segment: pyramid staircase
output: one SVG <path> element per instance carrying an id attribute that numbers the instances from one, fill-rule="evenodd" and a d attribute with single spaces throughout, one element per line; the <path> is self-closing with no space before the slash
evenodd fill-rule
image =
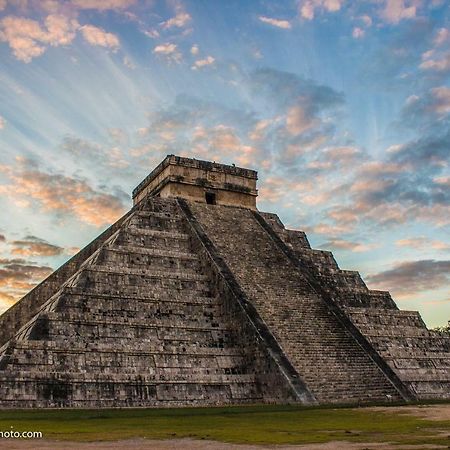
<path id="1" fill-rule="evenodd" d="M 383 359 L 416 399 L 450 399 L 450 337 L 448 333 L 428 330 L 418 311 L 399 310 L 388 291 L 369 290 L 358 272 L 340 269 L 331 252 L 327 251 L 312 249 L 304 232 L 286 229 L 277 216 L 270 213 L 260 213 L 270 225 L 274 231 L 287 246 L 292 249 L 302 265 L 309 268 L 324 290 L 331 295 L 334 301 L 369 343 L 377 354 Z"/>
<path id="2" fill-rule="evenodd" d="M 241 286 L 273 333 L 293 365 L 319 403 L 361 403 L 401 400 L 409 393 L 399 391 L 364 348 L 360 345 L 327 305 L 320 292 L 314 289 L 303 271 L 287 258 L 256 218 L 260 214 L 247 209 L 222 206 L 210 206 L 198 203 L 189 205 L 192 212 L 220 252 Z"/>

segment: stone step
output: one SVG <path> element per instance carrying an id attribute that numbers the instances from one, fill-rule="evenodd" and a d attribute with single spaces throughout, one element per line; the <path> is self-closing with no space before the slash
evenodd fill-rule
<path id="1" fill-rule="evenodd" d="M 11 351 L 29 352 L 32 357 L 35 352 L 51 352 L 56 353 L 60 352 L 77 354 L 86 352 L 89 353 L 122 353 L 125 355 L 156 355 L 160 354 L 169 355 L 182 355 L 187 356 L 192 355 L 222 357 L 236 357 L 242 355 L 242 345 L 233 347 L 229 346 L 222 348 L 216 348 L 200 347 L 197 342 L 178 342 L 170 343 L 170 341 L 160 342 L 147 342 L 143 346 L 141 342 L 136 342 L 131 345 L 118 342 L 117 344 L 107 343 L 97 341 L 87 342 L 86 343 L 75 341 L 69 345 L 63 341 L 35 340 L 15 340 Z"/>
<path id="2" fill-rule="evenodd" d="M 114 245 L 113 247 L 109 247 L 109 250 L 114 252 L 121 253 L 137 255 L 146 255 L 158 257 L 176 258 L 177 259 L 197 261 L 199 260 L 198 256 L 195 253 L 177 250 L 173 250 L 166 248 L 149 247 L 149 248 L 137 246 L 132 246 Z"/>
<path id="3" fill-rule="evenodd" d="M 109 293 L 114 294 L 132 295 L 131 293 L 139 295 L 144 295 L 149 292 L 158 292 L 159 290 L 190 291 L 197 291 L 208 292 L 209 285 L 207 276 L 194 273 L 182 272 L 160 271 L 130 270 L 124 270 L 120 268 L 111 271 L 104 267 L 95 267 L 84 268 L 69 285 L 74 286 L 92 293 L 105 294 Z"/>
<path id="4" fill-rule="evenodd" d="M 55 311 L 42 314 L 42 317 L 52 321 L 56 321 L 86 325 L 116 326 L 135 327 L 154 327 L 196 329 L 221 329 L 223 330 L 228 328 L 226 317 L 221 315 L 215 315 L 211 313 L 194 316 L 185 316 L 170 314 L 143 314 L 136 317 L 125 317 L 119 312 L 116 314 L 99 314 L 79 313 L 75 311 L 67 311 Z"/>
<path id="5" fill-rule="evenodd" d="M 126 293 L 112 294 L 93 293 L 76 287 L 66 287 L 60 299 L 61 307 L 71 303 L 76 307 L 82 308 L 92 305 L 93 309 L 98 302 L 100 307 L 102 301 L 106 304 L 111 304 L 108 308 L 115 309 L 134 310 L 138 310 L 154 303 L 169 304 L 178 305 L 201 305 L 208 307 L 221 303 L 219 298 L 213 297 L 209 290 L 205 287 L 205 293 L 184 291 L 179 289 L 159 289 L 154 292 L 144 292 L 134 295 L 127 295 Z"/>
<path id="6" fill-rule="evenodd" d="M 133 228 L 128 228 L 119 232 L 117 237 L 114 242 L 114 245 L 120 245 L 156 249 L 165 249 L 185 251 L 190 251 L 190 246 L 189 235 L 185 233 L 165 232 L 161 231 Z"/>
<path id="7" fill-rule="evenodd" d="M 183 229 L 184 223 L 182 220 L 180 215 L 176 216 L 171 215 L 169 216 L 159 213 L 157 214 L 149 212 L 141 212 L 133 216 L 128 223 L 128 226 L 132 228 L 144 228 L 153 230 L 164 231 L 178 231 Z"/>
<path id="8" fill-rule="evenodd" d="M 97 264 L 83 267 L 81 274 L 82 273 L 89 273 L 125 276 L 134 275 L 139 275 L 140 280 L 151 279 L 174 279 L 190 281 L 209 281 L 207 276 L 192 269 L 179 270 L 163 269 L 154 269 L 145 267 L 134 267 L 114 265 L 109 266 Z"/>
<path id="9" fill-rule="evenodd" d="M 174 324 L 169 321 L 151 324 L 147 320 L 135 319 L 129 319 L 125 321 L 88 318 L 81 320 L 77 317 L 73 317 L 59 313 L 51 313 L 43 314 L 36 320 L 30 339 L 59 340 L 67 341 L 76 339 L 82 342 L 97 340 L 107 341 L 118 340 L 130 341 L 137 340 L 143 344 L 149 340 L 172 340 L 192 342 L 197 342 L 201 345 L 208 346 L 220 346 L 220 342 L 234 342 L 229 332 L 229 328 L 220 323 L 200 324 L 186 326 Z"/>
<path id="10" fill-rule="evenodd" d="M 211 405 L 255 402 L 261 400 L 261 395 L 255 383 L 251 382 L 222 383 L 202 382 L 191 383 L 181 382 L 162 382 L 157 384 L 151 380 L 145 380 L 137 376 L 118 379 L 113 378 L 109 375 L 103 375 L 104 381 L 100 375 L 100 382 L 93 378 L 82 378 L 78 376 L 76 380 L 68 383 L 65 379 L 52 381 L 44 378 L 40 382 L 30 378 L 17 381 L 12 380 L 8 381 L 0 379 L 0 406 L 5 408 L 30 407 L 38 408 L 47 407 L 96 407 L 100 400 L 103 407 L 121 407 L 134 406 L 147 407 Z M 27 392 L 19 399 L 14 396 L 14 392 Z"/>
<path id="11" fill-rule="evenodd" d="M 121 269 L 138 270 L 142 269 L 149 270 L 178 272 L 195 273 L 201 272 L 200 260 L 195 255 L 186 253 L 172 251 L 170 255 L 164 255 L 164 251 L 159 251 L 160 254 L 155 253 L 139 253 L 127 251 L 126 247 L 120 247 L 120 249 L 114 248 L 102 249 L 96 258 L 94 264 L 105 267 L 114 267 L 117 271 Z"/>
<path id="12" fill-rule="evenodd" d="M 206 317 L 211 319 L 215 317 L 221 317 L 223 314 L 223 308 L 220 304 L 220 299 L 216 298 L 196 298 L 195 301 L 183 301 L 171 299 L 159 300 L 161 299 L 152 299 L 148 301 L 137 300 L 133 298 L 129 299 L 125 298 L 92 297 L 68 295 L 65 295 L 60 297 L 56 307 L 56 311 L 65 311 L 80 315 L 86 314 L 90 315 L 111 316 L 116 316 L 120 315 L 127 318 L 138 317 L 171 317 L 175 320 L 194 317 Z"/>

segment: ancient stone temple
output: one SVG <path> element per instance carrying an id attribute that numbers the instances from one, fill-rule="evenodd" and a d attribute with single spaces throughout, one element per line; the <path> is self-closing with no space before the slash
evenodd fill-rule
<path id="1" fill-rule="evenodd" d="M 286 229 L 276 215 L 256 210 L 257 173 L 252 170 L 169 155 L 133 192 L 134 205 L 129 212 L 0 317 L 0 407 L 156 407 L 253 403 L 367 403 L 379 401 L 450 398 L 450 336 L 428 330 L 417 312 L 399 310 L 388 292 L 368 290 L 358 273 L 340 269 L 330 252 L 312 249 L 304 233 Z"/>

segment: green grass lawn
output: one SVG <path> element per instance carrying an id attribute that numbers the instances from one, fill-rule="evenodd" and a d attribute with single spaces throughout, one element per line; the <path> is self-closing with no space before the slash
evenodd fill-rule
<path id="1" fill-rule="evenodd" d="M 41 431 L 45 439 L 79 441 L 103 441 L 136 438 L 159 439 L 189 438 L 214 440 L 233 443 L 262 444 L 296 444 L 321 443 L 336 440 L 345 440 L 353 442 L 390 442 L 400 444 L 433 444 L 450 445 L 450 421 L 426 420 L 392 410 L 385 412 L 371 410 L 363 408 L 309 408 L 297 406 L 261 406 L 225 407 L 221 408 L 157 409 L 91 410 L 52 410 L 0 411 L 0 431 L 8 431 L 12 425 L 16 431 Z"/>

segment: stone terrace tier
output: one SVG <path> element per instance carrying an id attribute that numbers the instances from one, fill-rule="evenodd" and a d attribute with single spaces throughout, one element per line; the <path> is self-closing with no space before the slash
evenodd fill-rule
<path id="1" fill-rule="evenodd" d="M 95 251 L 43 306 L 37 314 L 3 348 L 0 358 L 0 407 L 98 407 L 220 405 L 236 403 L 290 401 L 289 385 L 283 388 L 284 379 L 263 349 L 259 348 L 255 336 L 243 326 L 238 328 L 239 319 L 232 315 L 224 300 L 216 291 L 213 280 L 205 274 L 199 256 L 193 250 L 185 222 L 174 199 L 149 199 L 139 206 L 109 239 Z"/>

